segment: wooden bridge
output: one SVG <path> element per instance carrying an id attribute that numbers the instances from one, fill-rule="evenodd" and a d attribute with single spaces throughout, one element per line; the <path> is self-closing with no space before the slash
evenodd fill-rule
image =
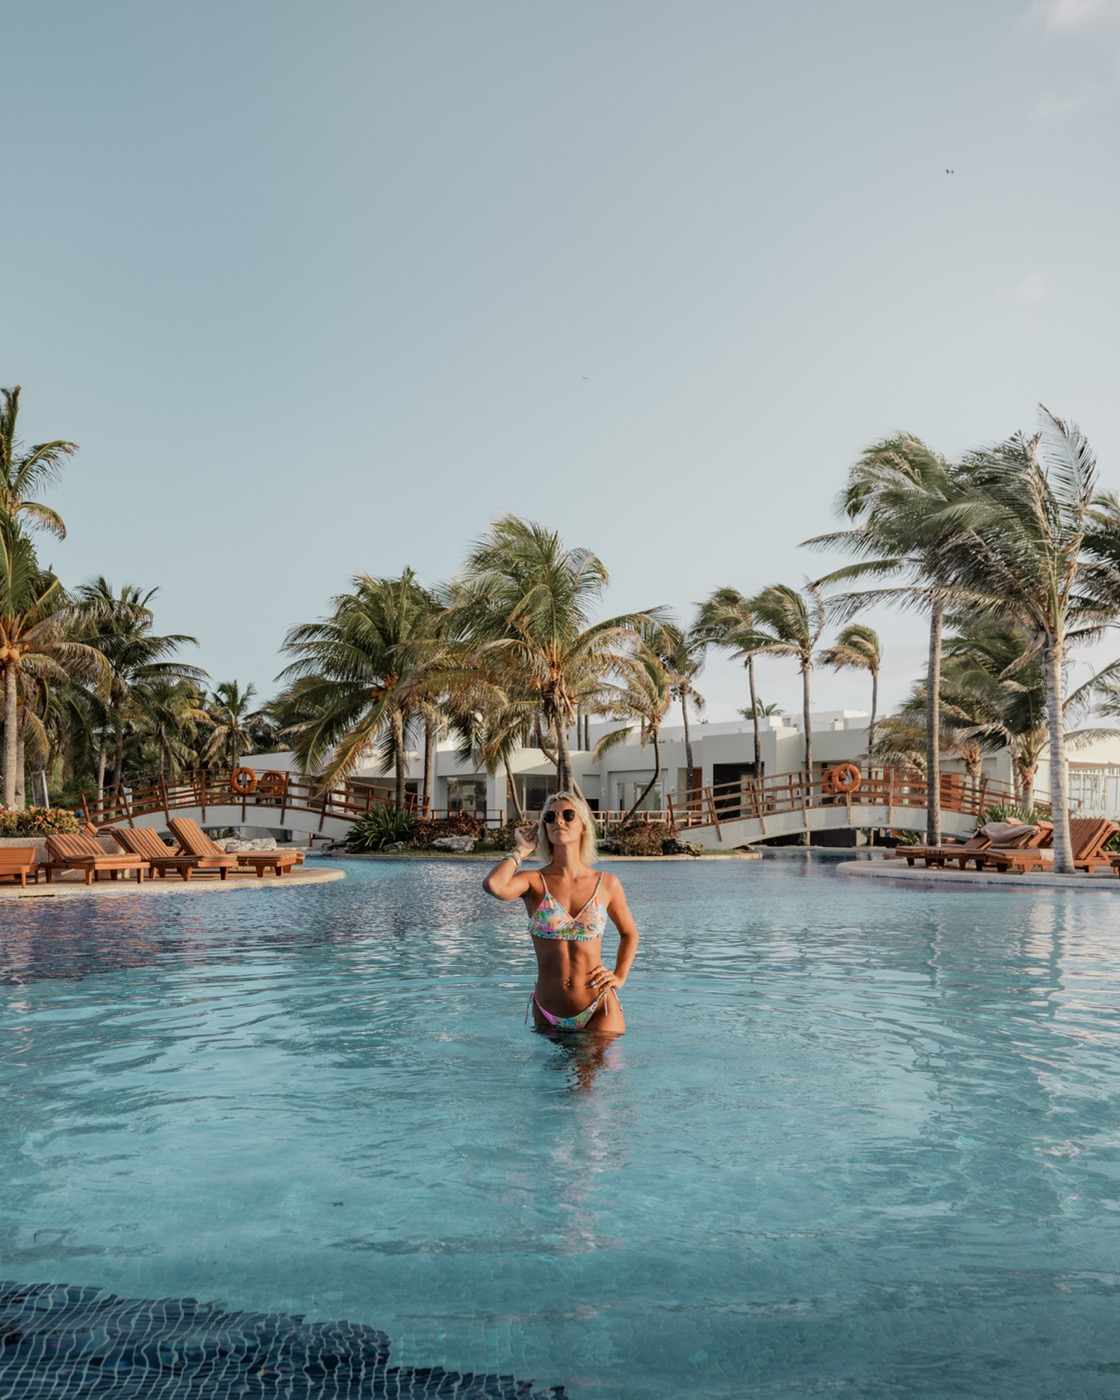
<path id="1" fill-rule="evenodd" d="M 667 808 L 636 813 L 638 822 L 664 822 L 679 838 L 716 852 L 809 833 L 858 828 L 888 828 L 926 831 L 928 788 L 920 774 L 894 767 L 861 772 L 848 791 L 838 792 L 828 772 L 808 782 L 804 774 L 781 774 L 761 781 L 745 778 L 668 798 Z M 354 821 L 377 807 L 393 806 L 392 795 L 367 785 L 349 782 L 324 790 L 314 781 L 283 772 L 255 773 L 243 768 L 232 773 L 209 771 L 186 774 L 173 781 L 158 778 L 126 785 L 98 800 L 82 799 L 86 820 L 100 829 L 115 825 L 166 827 L 171 815 L 190 816 L 207 826 L 283 829 L 329 840 L 345 840 Z M 958 774 L 945 774 L 940 787 L 942 826 L 947 835 L 968 835 L 990 807 L 1018 805 L 1015 793 L 1004 785 L 983 778 L 975 785 Z M 601 829 L 615 828 L 626 814 L 619 810 L 596 813 Z M 499 812 L 479 813 L 490 827 L 512 817 Z M 408 810 L 418 813 L 416 798 L 408 797 Z M 444 811 L 430 811 L 432 819 L 449 815 Z"/>
<path id="2" fill-rule="evenodd" d="M 670 801 L 666 821 L 680 838 L 715 852 L 809 833 L 867 828 L 926 831 L 929 787 L 921 774 L 897 768 L 876 768 L 859 772 L 854 765 L 841 765 L 856 774 L 849 789 L 838 792 L 832 769 L 810 780 L 803 774 L 782 774 L 760 781 L 748 779 L 693 790 L 686 798 Z M 974 784 L 955 772 L 942 777 L 940 792 L 941 825 L 947 835 L 969 835 L 991 807 L 1018 807 L 1017 795 L 1007 786 L 985 778 Z"/>

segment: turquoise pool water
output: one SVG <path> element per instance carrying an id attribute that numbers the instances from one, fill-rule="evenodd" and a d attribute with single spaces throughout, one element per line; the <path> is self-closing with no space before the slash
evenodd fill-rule
<path id="1" fill-rule="evenodd" d="M 0 914 L 0 1279 L 98 1286 L 128 1298 L 200 1297 L 229 1307 L 366 1323 L 389 1334 L 397 1362 L 511 1373 L 580 1397 L 754 1396 L 1101 1397 L 1120 1393 L 1120 899 L 881 887 L 792 861 L 757 863 L 618 865 L 644 937 L 636 970 L 623 995 L 631 1032 L 603 1053 L 538 1037 L 522 1024 L 533 962 L 520 908 L 487 900 L 477 864 L 349 862 L 341 885 L 174 900 L 3 904 Z"/>

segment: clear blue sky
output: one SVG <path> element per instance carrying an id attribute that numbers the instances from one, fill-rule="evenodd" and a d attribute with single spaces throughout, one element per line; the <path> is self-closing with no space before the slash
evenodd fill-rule
<path id="1" fill-rule="evenodd" d="M 7 17 L 0 103 L 5 175 L 0 383 L 24 385 L 24 437 L 70 436 L 82 447 L 52 499 L 70 524 L 70 539 L 44 550 L 71 584 L 96 574 L 159 588 L 158 625 L 198 635 L 200 664 L 270 692 L 286 627 L 319 615 L 356 570 L 390 575 L 410 563 L 429 582 L 449 577 L 490 520 L 507 510 L 547 523 L 608 563 L 611 611 L 667 603 L 684 617 L 713 586 L 797 582 L 831 563 L 796 546 L 832 523 L 831 501 L 862 444 L 904 426 L 950 454 L 1032 423 L 1038 399 L 1081 423 L 1099 451 L 1105 482 L 1120 487 L 1116 330 L 1120 282 L 1120 4 L 1114 0 L 768 3 L 734 0 L 313 4 L 46 0 Z M 922 658 L 921 623 L 883 613 L 887 704 L 902 697 Z M 713 719 L 742 702 L 740 668 L 723 661 L 704 676 Z M 866 703 L 862 679 L 820 677 L 820 707 Z M 765 698 L 798 704 L 794 667 L 767 663 Z"/>

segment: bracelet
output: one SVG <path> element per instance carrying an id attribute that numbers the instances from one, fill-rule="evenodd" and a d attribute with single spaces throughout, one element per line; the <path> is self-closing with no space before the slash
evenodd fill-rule
<path id="1" fill-rule="evenodd" d="M 504 860 L 509 859 L 513 860 L 519 866 L 524 857 L 517 853 L 512 851 L 505 854 L 502 858 Z"/>

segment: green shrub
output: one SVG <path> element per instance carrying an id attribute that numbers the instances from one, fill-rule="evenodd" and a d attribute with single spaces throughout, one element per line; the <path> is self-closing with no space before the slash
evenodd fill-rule
<path id="1" fill-rule="evenodd" d="M 400 842 L 407 843 L 412 842 L 417 824 L 415 817 L 409 812 L 385 805 L 375 807 L 354 822 L 346 841 L 347 849 L 354 853 L 384 850 L 386 846 Z"/>
<path id="2" fill-rule="evenodd" d="M 74 813 L 62 808 L 29 807 L 21 811 L 8 809 L 0 810 L 0 838 L 21 837 L 27 836 L 34 837 L 56 834 L 76 833 L 80 828 L 80 823 Z"/>

